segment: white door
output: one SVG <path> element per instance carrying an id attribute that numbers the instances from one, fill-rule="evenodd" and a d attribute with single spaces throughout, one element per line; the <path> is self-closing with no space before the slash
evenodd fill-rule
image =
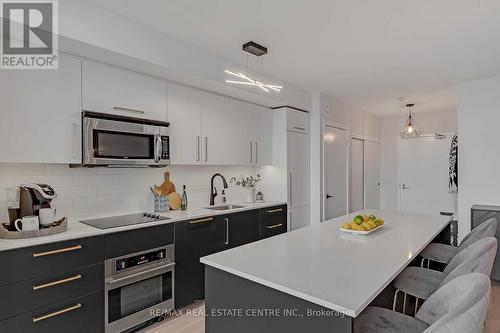
<path id="1" fill-rule="evenodd" d="M 348 135 L 346 130 L 333 127 L 328 125 L 323 125 L 323 142 L 324 162 L 323 166 L 324 184 L 324 195 L 323 199 L 324 215 L 324 221 L 347 214 L 347 161 Z"/>
<path id="2" fill-rule="evenodd" d="M 350 168 L 350 187 L 349 195 L 350 199 L 349 202 L 350 212 L 354 212 L 359 211 L 364 209 L 364 141 L 362 140 L 353 138 L 351 141 Z"/>
<path id="3" fill-rule="evenodd" d="M 310 225 L 310 217 L 309 210 L 310 206 L 301 206 L 303 207 L 290 208 L 289 211 L 289 229 L 290 231 L 299 229 Z"/>
<path id="4" fill-rule="evenodd" d="M 380 143 L 371 141 L 364 141 L 364 179 L 365 209 L 380 209 Z"/>
<path id="5" fill-rule="evenodd" d="M 438 214 L 441 212 L 455 212 L 456 193 L 448 193 L 448 179 L 449 153 L 451 142 L 451 136 L 449 135 L 442 139 L 437 139 L 433 136 L 428 136 L 412 139 L 400 139 L 399 143 L 400 207 L 401 211 L 423 213 Z"/>
<path id="6" fill-rule="evenodd" d="M 309 135 L 307 134 L 299 133 L 288 131 L 287 145 L 288 147 L 288 204 L 292 208 L 310 205 L 309 186 L 309 166 L 310 162 L 309 155 Z"/>
<path id="7" fill-rule="evenodd" d="M 168 89 L 168 121 L 170 122 L 169 133 L 170 139 L 171 165 L 183 165 L 198 164 L 202 163 L 201 112 L 201 91 L 197 89 L 186 86 L 174 84 L 169 84 Z"/>

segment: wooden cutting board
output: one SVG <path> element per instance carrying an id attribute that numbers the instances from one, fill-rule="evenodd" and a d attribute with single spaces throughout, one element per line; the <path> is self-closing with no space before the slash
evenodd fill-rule
<path id="1" fill-rule="evenodd" d="M 173 210 L 179 210 L 181 207 L 181 203 L 182 199 L 180 195 L 181 194 L 175 193 L 177 192 L 173 192 L 168 195 L 168 197 L 169 207 Z"/>
<path id="2" fill-rule="evenodd" d="M 176 190 L 175 186 L 170 180 L 170 174 L 167 170 L 167 172 L 165 172 L 165 178 L 164 182 L 160 185 L 162 195 L 168 195 L 171 193 L 176 192 Z"/>

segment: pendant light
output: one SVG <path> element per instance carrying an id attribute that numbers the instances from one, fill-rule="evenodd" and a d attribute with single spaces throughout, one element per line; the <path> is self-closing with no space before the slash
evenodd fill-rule
<path id="1" fill-rule="evenodd" d="M 416 128 L 416 125 L 413 117 L 412 116 L 412 107 L 414 107 L 414 104 L 407 104 L 406 106 L 408 109 L 408 117 L 406 121 L 403 129 L 400 135 L 403 139 L 413 138 L 417 138 L 421 136 L 421 131 Z"/>
<path id="2" fill-rule="evenodd" d="M 274 91 L 279 93 L 283 87 L 279 85 L 269 84 L 264 83 L 260 80 L 250 78 L 246 73 L 244 74 L 240 72 L 234 72 L 229 70 L 225 70 L 225 73 L 230 75 L 240 80 L 225 79 L 225 82 L 228 83 L 240 85 L 246 85 L 255 86 L 266 92 Z M 243 51 L 247 52 L 246 59 L 246 65 L 247 69 L 246 71 L 248 74 L 248 54 L 260 57 L 267 54 L 267 48 L 263 46 L 252 41 L 245 43 L 242 47 Z M 261 58 L 261 74 L 263 77 L 263 58 Z"/>

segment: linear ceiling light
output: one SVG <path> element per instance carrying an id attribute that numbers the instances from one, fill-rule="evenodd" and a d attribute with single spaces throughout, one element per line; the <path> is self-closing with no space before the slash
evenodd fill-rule
<path id="1" fill-rule="evenodd" d="M 244 80 L 246 81 L 243 81 L 227 80 L 224 82 L 229 83 L 247 85 L 251 85 L 256 86 L 269 93 L 270 89 L 276 91 L 276 92 L 280 92 L 282 88 L 282 86 L 262 83 L 261 81 L 253 80 L 247 76 L 241 73 L 235 73 L 231 71 L 225 69 L 225 73 L 229 74 Z"/>
<path id="2" fill-rule="evenodd" d="M 255 86 L 265 91 L 265 92 L 269 92 L 272 90 L 276 92 L 280 92 L 283 87 L 278 85 L 268 84 L 264 83 L 261 81 L 255 80 L 240 72 L 236 73 L 225 69 L 225 73 L 236 77 L 242 81 L 231 80 L 229 79 L 224 81 L 227 83 L 245 85 Z M 252 41 L 245 43 L 242 47 L 243 51 L 247 52 L 247 73 L 248 71 L 248 53 L 258 57 L 262 56 L 267 54 L 267 48 Z M 263 58 L 261 58 L 261 74 L 263 74 Z"/>

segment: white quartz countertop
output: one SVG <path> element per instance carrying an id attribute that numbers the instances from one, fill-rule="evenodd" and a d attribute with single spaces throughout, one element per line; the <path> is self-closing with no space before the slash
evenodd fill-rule
<path id="1" fill-rule="evenodd" d="M 381 228 L 368 235 L 356 235 L 343 233 L 339 228 L 341 224 L 347 222 L 358 213 L 351 214 L 236 248 L 201 258 L 202 263 L 333 310 L 340 311 L 351 317 L 356 317 L 449 223 L 449 217 L 376 210 L 366 210 L 363 214 L 372 214 L 385 219 L 386 224 Z"/>
<path id="2" fill-rule="evenodd" d="M 20 239 L 0 239 L 0 251 L 10 250 L 25 247 L 75 239 L 112 233 L 141 228 L 154 226 L 198 218 L 203 218 L 212 216 L 229 214 L 256 209 L 285 204 L 287 202 L 267 202 L 263 203 L 230 203 L 234 205 L 244 206 L 241 208 L 226 210 L 211 210 L 203 207 L 191 208 L 185 211 L 171 211 L 164 213 L 160 213 L 160 215 L 171 219 L 156 222 L 152 222 L 107 229 L 100 229 L 75 221 L 68 221 L 68 230 L 62 233 L 48 236 Z"/>

